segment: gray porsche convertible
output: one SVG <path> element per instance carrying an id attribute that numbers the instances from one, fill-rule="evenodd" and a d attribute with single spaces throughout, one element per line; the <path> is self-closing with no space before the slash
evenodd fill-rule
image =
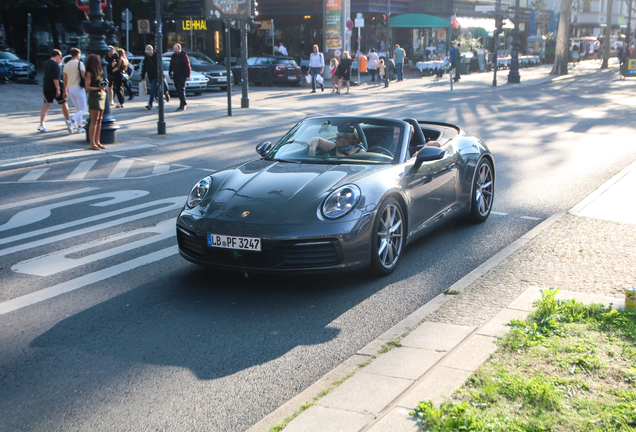
<path id="1" fill-rule="evenodd" d="M 495 160 L 483 141 L 452 124 L 425 121 L 362 117 L 316 117 L 299 122 L 276 143 L 262 142 L 255 147 L 260 158 L 210 174 L 194 186 L 177 221 L 177 236 L 180 253 L 185 259 L 200 265 L 246 272 L 324 272 L 370 268 L 375 274 L 386 275 L 395 269 L 407 245 L 434 229 L 456 218 L 464 217 L 478 223 L 486 221 L 492 209 L 495 183 Z"/>

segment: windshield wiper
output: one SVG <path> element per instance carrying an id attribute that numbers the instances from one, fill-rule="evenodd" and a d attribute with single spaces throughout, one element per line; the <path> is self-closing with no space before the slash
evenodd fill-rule
<path id="1" fill-rule="evenodd" d="M 304 163 L 301 161 L 297 160 L 293 160 L 274 158 L 270 158 L 272 159 L 267 159 L 265 160 L 272 161 L 286 163 Z"/>

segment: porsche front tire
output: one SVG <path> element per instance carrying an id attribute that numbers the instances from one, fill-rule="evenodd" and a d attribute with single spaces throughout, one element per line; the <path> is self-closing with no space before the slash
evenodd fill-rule
<path id="1" fill-rule="evenodd" d="M 371 269 L 374 274 L 383 276 L 392 273 L 397 266 L 405 245 L 405 233 L 404 214 L 401 206 L 395 198 L 388 198 L 381 204 L 373 225 L 371 252 Z"/>

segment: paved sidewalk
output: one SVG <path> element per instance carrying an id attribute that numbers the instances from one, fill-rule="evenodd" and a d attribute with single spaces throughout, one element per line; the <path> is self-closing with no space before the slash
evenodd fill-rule
<path id="1" fill-rule="evenodd" d="M 305 118 L 303 113 L 285 109 L 255 107 L 244 109 L 239 108 L 241 93 L 234 94 L 232 117 L 228 116 L 227 99 L 222 97 L 210 98 L 189 98 L 186 112 L 175 112 L 178 102 L 173 100 L 165 105 L 166 135 L 157 135 L 157 123 L 158 117 L 156 105 L 151 112 L 146 109 L 147 97 L 137 97 L 132 101 L 126 101 L 125 109 L 112 109 L 111 113 L 120 127 L 116 134 L 118 142 L 108 145 L 100 154 L 206 139 L 213 135 L 221 135 L 279 125 L 290 125 Z M 37 132 L 41 104 L 41 85 L 30 85 L 13 84 L 0 86 L 5 106 L 0 111 L 0 171 L 86 156 L 94 157 L 97 152 L 89 150 L 85 134 L 68 134 L 60 108 L 54 102 L 46 118 L 47 133 Z M 8 106 L 15 107 L 10 112 Z"/>

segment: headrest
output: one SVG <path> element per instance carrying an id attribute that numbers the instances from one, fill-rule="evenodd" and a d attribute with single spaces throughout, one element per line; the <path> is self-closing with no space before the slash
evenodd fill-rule
<path id="1" fill-rule="evenodd" d="M 337 127 L 337 131 L 341 133 L 355 133 L 355 129 L 353 126 L 349 125 L 342 125 Z"/>

